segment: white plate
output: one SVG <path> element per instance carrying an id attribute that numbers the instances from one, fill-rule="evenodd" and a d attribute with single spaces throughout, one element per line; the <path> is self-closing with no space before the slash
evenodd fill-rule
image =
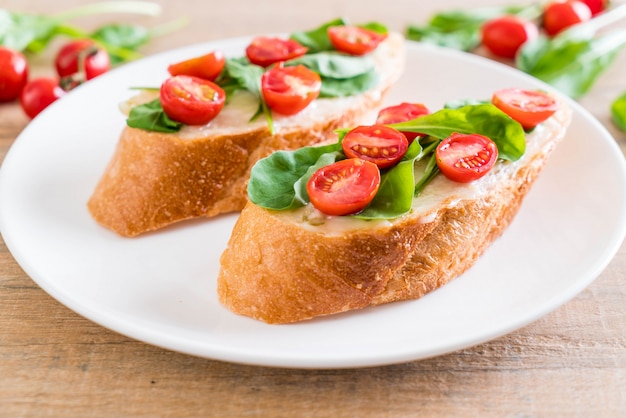
<path id="1" fill-rule="evenodd" d="M 217 302 L 216 283 L 220 255 L 228 238 L 236 215 L 189 222 L 135 239 L 123 239 L 95 224 L 86 210 L 86 202 L 112 153 L 125 120 L 116 107 L 133 86 L 158 85 L 166 76 L 166 64 L 212 49 L 221 49 L 231 55 L 240 55 L 248 39 L 232 40 L 188 47 L 129 64 L 92 81 L 58 101 L 27 126 L 8 153 L 0 173 L 0 229 L 11 252 L 28 275 L 57 300 L 87 318 L 117 332 L 148 343 L 197 356 L 249 364 L 305 368 L 331 368 L 369 366 L 408 361 L 446 353 L 490 340 L 526 325 L 572 298 L 600 274 L 618 249 L 626 231 L 626 171 L 623 156 L 606 130 L 575 102 L 569 102 L 574 111 L 573 125 L 525 202 L 516 220 L 471 270 L 448 285 L 419 300 L 397 303 L 293 325 L 272 326 L 232 314 Z M 528 76 L 497 63 L 467 54 L 408 43 L 407 73 L 394 88 L 387 102 L 422 101 L 435 110 L 449 100 L 463 98 L 488 98 L 494 89 L 511 86 L 548 88 Z"/>

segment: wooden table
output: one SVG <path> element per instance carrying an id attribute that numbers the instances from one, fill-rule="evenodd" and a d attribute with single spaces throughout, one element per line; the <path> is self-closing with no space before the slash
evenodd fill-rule
<path id="1" fill-rule="evenodd" d="M 247 366 L 197 358 L 154 347 L 114 333 L 72 312 L 45 293 L 22 270 L 0 240 L 0 417 L 83 416 L 334 416 L 405 416 L 626 417 L 626 246 L 622 246 L 608 267 L 590 286 L 571 301 L 531 325 L 496 340 L 436 358 L 377 368 L 342 370 L 296 370 Z M 227 37 L 303 29 L 341 15 L 356 21 L 378 20 L 401 32 L 408 23 L 424 23 L 435 11 L 467 6 L 466 1 L 441 0 L 437 2 L 356 0 L 352 1 L 318 0 L 314 2 L 261 1 L 187 2 L 179 0 L 160 0 L 165 13 L 157 18 L 138 18 L 136 22 L 150 26 L 182 16 L 190 17 L 189 25 L 167 37 L 157 39 L 142 51 L 149 54 L 196 42 Z M 626 135 L 615 128 L 609 119 L 609 102 L 626 89 L 626 51 L 580 103 L 604 124 L 626 152 Z M 0 161 L 28 121 L 16 104 L 0 104 Z M 54 12 L 80 4 L 80 0 L 4 0 L 1 7 L 30 12 Z M 46 73 L 50 55 L 36 59 L 34 72 Z M 88 27 L 106 20 L 110 18 L 86 18 L 76 23 Z M 474 0 L 474 5 L 508 4 L 502 1 Z"/>

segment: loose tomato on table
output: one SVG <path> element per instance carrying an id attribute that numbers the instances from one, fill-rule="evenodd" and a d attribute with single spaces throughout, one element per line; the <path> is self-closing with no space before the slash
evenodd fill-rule
<path id="1" fill-rule="evenodd" d="M 83 70 L 86 81 L 97 76 L 106 72 L 110 69 L 110 57 L 106 50 L 96 44 L 93 40 L 87 39 L 80 39 L 68 43 L 61 47 L 56 56 L 55 61 L 55 65 L 57 72 L 60 77 L 68 77 L 76 74 Z"/>
<path id="2" fill-rule="evenodd" d="M 387 34 L 375 32 L 374 31 L 356 26 L 330 26 L 327 31 L 330 41 L 337 50 L 352 55 L 364 55 L 376 49 L 380 43 L 387 38 Z"/>
<path id="3" fill-rule="evenodd" d="M 417 103 L 410 103 L 404 102 L 397 105 L 387 107 L 380 110 L 377 117 L 376 124 L 387 125 L 413 120 L 421 116 L 430 114 L 429 110 L 425 105 Z M 401 131 L 410 143 L 421 134 L 414 132 L 407 132 Z"/>
<path id="4" fill-rule="evenodd" d="M 60 98 L 66 93 L 59 85 L 58 80 L 47 77 L 41 77 L 28 82 L 23 89 L 20 96 L 20 102 L 23 110 L 30 118 L 34 118 L 49 105 Z"/>
<path id="5" fill-rule="evenodd" d="M 494 92 L 492 99 L 493 104 L 513 119 L 520 123 L 526 131 L 533 128 L 553 115 L 558 109 L 558 103 L 555 98 L 544 92 L 514 88 L 506 88 Z"/>
<path id="6" fill-rule="evenodd" d="M 482 26 L 481 31 L 482 44 L 493 54 L 499 57 L 511 59 L 515 57 L 520 47 L 528 41 L 534 39 L 539 35 L 539 31 L 535 23 L 529 20 L 513 15 L 506 15 L 491 20 L 487 22 Z"/>
<path id="7" fill-rule="evenodd" d="M 218 51 L 214 51 L 207 54 L 172 64 L 168 66 L 168 71 L 172 76 L 185 75 L 197 77 L 213 81 L 220 75 L 225 65 L 225 58 L 222 52 Z"/>
<path id="8" fill-rule="evenodd" d="M 554 36 L 573 25 L 587 21 L 593 16 L 587 4 L 577 0 L 557 0 L 546 5 L 544 9 L 543 18 L 543 26 L 546 32 L 550 36 Z"/>
<path id="9" fill-rule="evenodd" d="M 374 198 L 379 188 L 381 179 L 378 167 L 373 163 L 357 158 L 351 158 L 334 163 L 321 168 L 314 173 L 307 183 L 307 191 L 311 202 L 315 208 L 328 215 L 339 216 L 354 214 L 363 210 Z"/>
<path id="10" fill-rule="evenodd" d="M 161 85 L 160 92 L 160 99 L 164 111 L 171 119 L 190 125 L 202 125 L 208 123 L 217 116 L 223 107 L 225 102 L 225 93 L 223 89 L 211 81 L 195 77 L 182 75 L 169 78 Z"/>
<path id="11" fill-rule="evenodd" d="M 283 115 L 293 115 L 299 112 L 305 108 L 315 99 L 319 96 L 321 88 L 321 79 L 319 75 L 311 70 L 302 65 L 290 66 L 285 67 L 281 64 L 266 71 L 261 78 L 261 88 L 263 97 L 268 106 L 274 111 Z"/>
<path id="12" fill-rule="evenodd" d="M 478 179 L 485 175 L 496 163 L 498 156 L 497 145 L 489 138 L 485 136 L 476 134 L 467 134 L 455 133 L 441 142 L 436 149 L 436 161 L 439 168 L 444 175 L 451 180 L 463 183 L 467 183 Z"/>
<path id="13" fill-rule="evenodd" d="M 588 6 L 591 12 L 592 16 L 592 17 L 604 11 L 607 7 L 610 1 L 606 0 L 580 0 Z"/>
<path id="14" fill-rule="evenodd" d="M 383 125 L 372 125 L 370 126 L 359 126 L 353 129 L 346 134 L 342 141 L 342 148 L 345 155 L 349 158 L 359 158 L 374 163 L 381 169 L 390 167 L 398 163 L 406 153 L 408 146 L 408 141 L 404 134 L 397 130 Z"/>
<path id="15" fill-rule="evenodd" d="M 309 49 L 294 40 L 260 36 L 253 39 L 246 49 L 246 55 L 251 63 L 264 67 L 267 67 L 275 63 L 285 61 L 299 57 L 305 54 Z"/>
<path id="16" fill-rule="evenodd" d="M 11 101 L 17 99 L 28 80 L 28 64 L 26 59 L 21 52 L 0 46 L 0 102 Z"/>

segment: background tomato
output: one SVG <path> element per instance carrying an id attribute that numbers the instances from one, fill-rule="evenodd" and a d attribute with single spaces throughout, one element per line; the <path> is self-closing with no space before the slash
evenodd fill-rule
<path id="1" fill-rule="evenodd" d="M 608 0 L 580 0 L 588 6 L 591 12 L 592 16 L 594 16 L 602 12 L 607 8 L 608 4 Z"/>
<path id="2" fill-rule="evenodd" d="M 494 92 L 492 99 L 492 103 L 502 111 L 521 124 L 523 128 L 527 130 L 533 128 L 540 123 L 544 121 L 554 114 L 558 108 L 558 103 L 554 98 L 546 93 L 539 91 L 533 91 L 514 88 L 506 88 Z"/>
<path id="3" fill-rule="evenodd" d="M 321 168 L 314 173 L 307 183 L 307 191 L 311 202 L 315 208 L 328 215 L 339 216 L 357 213 L 364 209 L 376 195 L 381 181 L 379 169 L 375 164 L 356 158 L 339 161 Z"/>
<path id="4" fill-rule="evenodd" d="M 488 137 L 476 134 L 464 134 L 456 133 L 445 139 L 439 144 L 436 150 L 436 159 L 438 167 L 445 176 L 453 181 L 465 183 L 473 181 L 478 179 L 485 175 L 495 165 L 498 155 L 497 145 Z"/>
<path id="5" fill-rule="evenodd" d="M 218 51 L 214 51 L 210 53 L 173 64 L 168 67 L 168 71 L 172 76 L 183 75 L 193 76 L 213 81 L 219 76 L 223 69 L 225 64 L 225 58 L 222 52 Z"/>
<path id="6" fill-rule="evenodd" d="M 329 38 L 334 47 L 339 51 L 354 55 L 364 55 L 374 50 L 388 36 L 368 29 L 354 26 L 330 26 L 327 30 Z"/>
<path id="7" fill-rule="evenodd" d="M 583 2 L 576 0 L 569 0 L 567 1 L 561 0 L 549 3 L 545 7 L 543 17 L 543 25 L 546 32 L 549 36 L 555 36 L 560 32 L 576 24 L 587 21 L 591 18 L 592 14 L 588 6 Z"/>
<path id="8" fill-rule="evenodd" d="M 32 118 L 36 116 L 48 106 L 55 101 L 64 95 L 65 91 L 59 86 L 58 80 L 46 77 L 42 77 L 33 80 L 27 83 L 23 89 L 20 96 L 20 101 L 22 108 L 27 115 Z"/>
<path id="9" fill-rule="evenodd" d="M 359 126 L 348 132 L 342 141 L 342 148 L 345 154 L 349 158 L 359 158 L 374 163 L 381 169 L 391 167 L 400 161 L 406 152 L 408 147 L 408 140 L 400 131 L 383 125 L 372 125 L 370 126 Z"/>
<path id="10" fill-rule="evenodd" d="M 417 103 L 410 103 L 404 102 L 397 105 L 389 106 L 380 110 L 377 116 L 376 123 L 386 125 L 403 122 L 415 119 L 422 115 L 426 115 L 430 113 L 429 109 L 425 105 Z M 421 134 L 414 132 L 407 132 L 401 131 L 405 136 L 409 142 L 409 143 Z"/>
<path id="11" fill-rule="evenodd" d="M 535 38 L 539 35 L 539 31 L 535 23 L 520 17 L 511 15 L 507 15 L 493 19 L 485 23 L 481 29 L 482 43 L 491 53 L 499 57 L 511 59 L 515 57 L 518 50 L 524 43 Z"/>
<path id="12" fill-rule="evenodd" d="M 261 84 L 263 97 L 268 106 L 274 111 L 283 115 L 292 115 L 297 113 L 304 109 L 314 100 L 318 97 L 321 89 L 321 80 L 319 75 L 311 70 L 302 65 L 284 67 L 280 66 L 272 68 L 264 73 L 261 80 Z"/>
<path id="13" fill-rule="evenodd" d="M 225 102 L 225 93 L 223 89 L 209 80 L 183 75 L 171 77 L 164 82 L 160 89 L 160 99 L 165 113 L 174 120 L 190 125 L 202 125 L 208 123 L 217 116 L 223 107 Z"/>
<path id="14" fill-rule="evenodd" d="M 89 80 L 109 70 L 110 68 L 110 58 L 107 52 L 102 48 L 97 46 L 94 41 L 87 39 L 83 39 L 70 42 L 61 47 L 56 56 L 55 61 L 55 65 L 57 72 L 60 77 L 67 77 L 79 73 L 79 58 L 83 62 L 85 74 L 85 79 Z"/>
<path id="15" fill-rule="evenodd" d="M 0 47 L 0 102 L 11 101 L 18 98 L 28 79 L 28 64 L 23 54 L 17 51 L 4 47 Z"/>
<path id="16" fill-rule="evenodd" d="M 264 67 L 267 67 L 272 64 L 283 61 L 296 58 L 305 54 L 309 50 L 295 40 L 267 37 L 262 36 L 254 39 L 246 49 L 246 55 L 251 63 Z"/>

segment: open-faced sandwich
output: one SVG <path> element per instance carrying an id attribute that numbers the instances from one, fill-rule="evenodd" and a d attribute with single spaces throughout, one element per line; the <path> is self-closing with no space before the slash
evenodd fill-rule
<path id="1" fill-rule="evenodd" d="M 221 213 L 241 210 L 247 201 L 246 188 L 250 170 L 256 161 L 276 150 L 298 148 L 328 140 L 336 128 L 359 123 L 380 105 L 386 93 L 404 70 L 404 40 L 398 33 L 388 33 L 385 27 L 376 23 L 360 26 L 347 25 L 343 20 L 335 20 L 311 31 L 294 33 L 288 37 L 256 37 L 238 57 L 226 57 L 220 50 L 172 64 L 168 69 L 171 75 L 158 89 L 147 89 L 123 105 L 129 116 L 114 154 L 88 202 L 89 211 L 97 222 L 123 236 L 133 236 L 191 218 L 214 216 Z"/>
<path id="2" fill-rule="evenodd" d="M 222 255 L 218 284 L 219 301 L 234 312 L 270 323 L 288 323 L 390 302 L 419 298 L 463 273 L 508 226 L 557 143 L 564 137 L 570 118 L 568 104 L 557 97 L 543 92 L 507 88 L 494 93 L 490 101 L 451 105 L 433 113 L 419 105 L 407 103 L 383 109 L 375 125 L 339 130 L 339 141 L 328 145 L 307 147 L 294 151 L 275 153 L 254 165 L 248 188 L 250 200 L 237 220 L 226 250 Z"/>

